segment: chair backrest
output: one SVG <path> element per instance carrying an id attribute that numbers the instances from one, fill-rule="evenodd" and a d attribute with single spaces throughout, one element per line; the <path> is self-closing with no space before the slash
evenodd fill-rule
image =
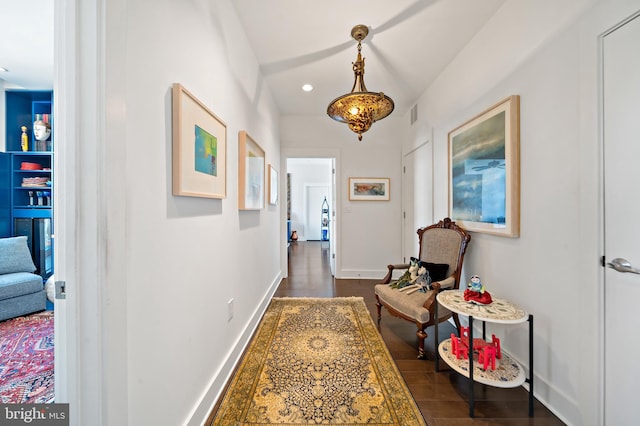
<path id="1" fill-rule="evenodd" d="M 449 265 L 447 276 L 454 274 L 455 280 L 454 288 L 459 288 L 462 265 L 467 246 L 472 237 L 448 217 L 437 223 L 417 230 L 419 238 L 419 259 L 427 262 L 445 264 Z"/>

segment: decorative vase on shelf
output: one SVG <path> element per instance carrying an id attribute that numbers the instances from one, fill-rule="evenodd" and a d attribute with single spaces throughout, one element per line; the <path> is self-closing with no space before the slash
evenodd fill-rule
<path id="1" fill-rule="evenodd" d="M 293 241 L 297 241 L 298 239 L 298 237 L 297 230 L 294 230 L 291 235 L 291 240 Z"/>
<path id="2" fill-rule="evenodd" d="M 28 150 L 28 141 L 27 128 L 26 126 L 22 126 L 21 128 L 22 132 L 21 139 L 21 148 L 23 152 L 27 152 Z"/>

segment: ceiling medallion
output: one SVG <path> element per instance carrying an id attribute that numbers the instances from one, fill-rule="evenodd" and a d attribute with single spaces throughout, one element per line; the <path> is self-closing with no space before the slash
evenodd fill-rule
<path id="1" fill-rule="evenodd" d="M 330 103 L 327 109 L 327 114 L 334 120 L 348 124 L 349 128 L 354 132 L 358 134 L 358 140 L 362 141 L 362 133 L 367 132 L 373 123 L 386 117 L 394 110 L 394 104 L 393 100 L 382 92 L 368 92 L 364 82 L 364 59 L 361 55 L 361 41 L 365 39 L 369 31 L 368 27 L 364 25 L 357 25 L 351 30 L 351 35 L 358 43 L 357 48 L 358 52 L 356 62 L 353 62 L 354 82 L 351 92 L 337 98 Z"/>

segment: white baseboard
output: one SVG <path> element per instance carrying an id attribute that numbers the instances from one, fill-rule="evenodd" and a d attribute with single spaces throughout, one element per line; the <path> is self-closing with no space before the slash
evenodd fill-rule
<path id="1" fill-rule="evenodd" d="M 348 270 L 342 269 L 336 273 L 336 279 L 375 279 L 382 280 L 386 275 L 388 271 L 387 269 L 381 270 Z"/>
<path id="2" fill-rule="evenodd" d="M 248 345 L 250 340 L 270 302 L 282 279 L 282 273 L 280 272 L 273 281 L 248 322 L 236 341 L 226 360 L 220 367 L 211 379 L 207 388 L 190 414 L 184 424 L 190 426 L 199 426 L 204 424 L 218 400 L 221 397 L 226 384 L 230 379 L 236 367 Z"/>

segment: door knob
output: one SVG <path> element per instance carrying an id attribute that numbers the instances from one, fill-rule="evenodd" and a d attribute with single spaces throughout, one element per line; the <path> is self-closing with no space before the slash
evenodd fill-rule
<path id="1" fill-rule="evenodd" d="M 608 267 L 613 269 L 619 272 L 626 273 L 631 273 L 640 274 L 640 270 L 634 268 L 628 260 L 621 258 L 616 258 L 607 264 Z"/>

